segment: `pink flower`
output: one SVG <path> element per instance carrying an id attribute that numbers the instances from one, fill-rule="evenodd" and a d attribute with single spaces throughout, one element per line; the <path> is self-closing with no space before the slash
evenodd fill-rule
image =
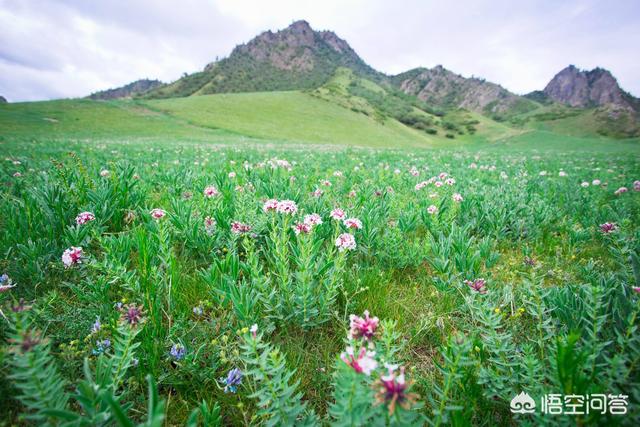
<path id="1" fill-rule="evenodd" d="M 228 177 L 232 179 L 236 177 L 236 173 L 234 172 L 230 172 L 228 175 Z"/>
<path id="2" fill-rule="evenodd" d="M 481 278 L 479 278 L 472 281 L 467 280 L 466 279 L 464 283 L 468 285 L 471 289 L 481 294 L 486 294 L 487 290 L 486 287 L 486 283 L 485 279 Z"/>
<path id="3" fill-rule="evenodd" d="M 95 220 L 95 217 L 93 213 L 89 212 L 83 212 L 79 214 L 78 214 L 75 220 L 77 225 L 82 225 L 88 222 Z"/>
<path id="4" fill-rule="evenodd" d="M 348 218 L 343 221 L 343 224 L 349 229 L 354 229 L 358 230 L 362 229 L 363 226 L 361 221 L 357 218 Z"/>
<path id="5" fill-rule="evenodd" d="M 609 234 L 609 233 L 617 231 L 618 227 L 616 223 L 611 223 L 607 222 L 600 225 L 600 231 L 604 234 Z"/>
<path id="6" fill-rule="evenodd" d="M 12 288 L 16 286 L 17 285 L 12 284 L 12 281 L 7 274 L 3 274 L 0 278 L 0 293 L 4 293 L 9 291 Z"/>
<path id="7" fill-rule="evenodd" d="M 14 177 L 18 178 L 22 176 L 23 175 L 19 172 L 15 172 L 13 175 L 13 177 Z"/>
<path id="8" fill-rule="evenodd" d="M 332 183 L 328 180 L 323 180 L 319 183 L 321 183 L 321 185 L 328 187 L 332 186 Z"/>
<path id="9" fill-rule="evenodd" d="M 427 209 L 427 212 L 432 215 L 436 214 L 438 212 L 438 208 L 434 205 L 430 205 Z"/>
<path id="10" fill-rule="evenodd" d="M 323 223 L 322 218 L 316 213 L 311 213 L 313 214 L 309 214 L 304 217 L 304 223 L 313 227 L 314 226 L 319 225 Z"/>
<path id="11" fill-rule="evenodd" d="M 105 177 L 105 178 L 110 176 L 110 171 L 105 169 L 104 169 L 100 171 L 100 175 L 101 177 Z"/>
<path id="12" fill-rule="evenodd" d="M 323 195 L 323 191 L 322 190 L 318 188 L 319 189 L 314 190 L 311 194 L 312 197 L 318 198 L 322 196 Z"/>
<path id="13" fill-rule="evenodd" d="M 355 239 L 352 235 L 347 233 L 342 233 L 344 234 L 339 235 L 335 242 L 335 245 L 341 253 L 346 250 L 354 250 L 356 247 L 356 243 Z"/>
<path id="14" fill-rule="evenodd" d="M 208 198 L 212 198 L 217 196 L 221 194 L 220 193 L 216 186 L 207 186 L 204 190 L 204 196 Z"/>
<path id="15" fill-rule="evenodd" d="M 589 187 L 590 183 L 589 185 L 589 182 L 585 181 L 581 183 L 581 187 L 585 188 Z"/>
<path id="16" fill-rule="evenodd" d="M 640 287 L 632 287 L 633 291 L 635 291 L 635 292 L 640 294 Z"/>
<path id="17" fill-rule="evenodd" d="M 418 191 L 422 189 L 428 185 L 431 184 L 427 181 L 422 181 L 415 185 L 415 190 Z"/>
<path id="18" fill-rule="evenodd" d="M 153 218 L 157 220 L 162 219 L 166 214 L 167 213 L 163 210 L 158 208 L 156 208 L 152 210 L 151 209 L 150 213 L 152 217 Z"/>
<path id="19" fill-rule="evenodd" d="M 341 359 L 349 366 L 353 368 L 358 373 L 363 373 L 367 376 L 370 376 L 371 372 L 376 369 L 377 363 L 374 358 L 376 352 L 368 351 L 363 346 L 359 351 L 356 358 L 353 347 L 349 346 L 341 355 Z"/>
<path id="20" fill-rule="evenodd" d="M 345 213 L 342 209 L 338 208 L 336 208 L 331 211 L 330 216 L 333 219 L 339 221 L 345 218 L 346 214 Z"/>
<path id="21" fill-rule="evenodd" d="M 388 370 L 388 374 L 380 377 L 376 384 L 378 387 L 378 391 L 376 394 L 376 400 L 380 403 L 386 403 L 388 406 L 388 410 L 391 415 L 394 413 L 396 404 L 401 405 L 404 409 L 409 409 L 410 405 L 414 402 L 417 396 L 411 393 L 407 393 L 409 384 L 406 383 L 405 378 L 404 368 L 400 367 L 400 375 L 396 374 L 397 365 L 385 364 Z"/>
<path id="22" fill-rule="evenodd" d="M 380 320 L 376 317 L 370 318 L 368 310 L 363 312 L 364 317 L 360 317 L 354 314 L 350 315 L 350 326 L 349 337 L 353 339 L 363 338 L 369 340 L 373 337 L 377 329 Z"/>
<path id="23" fill-rule="evenodd" d="M 276 210 L 277 212 L 282 214 L 293 215 L 297 212 L 298 208 L 295 202 L 290 200 L 282 200 L 277 203 Z"/>
<path id="24" fill-rule="evenodd" d="M 437 188 L 441 187 L 443 184 L 443 182 L 439 181 L 435 181 L 434 184 Z"/>
<path id="25" fill-rule="evenodd" d="M 628 191 L 627 187 L 621 187 L 615 191 L 614 194 L 617 195 L 628 192 Z"/>
<path id="26" fill-rule="evenodd" d="M 633 185 L 634 191 L 640 191 L 640 180 L 635 180 L 637 181 L 634 181 Z"/>
<path id="27" fill-rule="evenodd" d="M 278 200 L 274 199 L 268 199 L 263 205 L 263 212 L 267 213 L 276 210 L 278 205 Z"/>
<path id="28" fill-rule="evenodd" d="M 257 324 L 253 324 L 250 329 L 250 332 L 253 338 L 256 339 L 258 330 L 258 326 Z"/>
<path id="29" fill-rule="evenodd" d="M 453 178 L 449 178 L 445 180 L 445 184 L 450 185 L 448 186 L 453 186 L 456 182 L 457 181 Z"/>
<path id="30" fill-rule="evenodd" d="M 597 179 L 595 179 L 592 181 L 592 185 L 597 186 L 599 186 L 601 184 L 601 180 Z"/>
<path id="31" fill-rule="evenodd" d="M 441 172 L 438 176 L 438 177 L 440 180 L 444 180 L 448 175 L 449 174 L 445 172 Z"/>
<path id="32" fill-rule="evenodd" d="M 452 196 L 452 200 L 455 202 L 462 202 L 463 200 L 463 199 L 462 195 L 458 193 L 454 193 Z"/>
<path id="33" fill-rule="evenodd" d="M 296 235 L 302 234 L 306 234 L 310 233 L 312 229 L 312 225 L 304 223 L 298 223 L 293 226 L 293 229 Z"/>
<path id="34" fill-rule="evenodd" d="M 237 221 L 233 221 L 231 224 L 231 232 L 235 234 L 243 234 L 248 232 L 251 231 L 252 227 L 250 225 L 242 223 Z"/>
<path id="35" fill-rule="evenodd" d="M 82 247 L 70 247 L 64 251 L 61 258 L 65 268 L 69 268 L 74 265 L 79 264 L 82 262 L 83 251 Z"/>

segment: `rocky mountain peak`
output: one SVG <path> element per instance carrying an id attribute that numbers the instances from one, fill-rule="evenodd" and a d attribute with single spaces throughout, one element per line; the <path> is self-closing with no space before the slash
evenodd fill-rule
<path id="1" fill-rule="evenodd" d="M 548 96 L 551 100 L 571 106 L 584 108 L 611 105 L 632 110 L 636 108 L 637 101 L 621 89 L 617 81 L 610 71 L 599 67 L 592 70 L 582 70 L 573 65 L 569 65 L 554 76 L 544 89 L 544 94 Z"/>

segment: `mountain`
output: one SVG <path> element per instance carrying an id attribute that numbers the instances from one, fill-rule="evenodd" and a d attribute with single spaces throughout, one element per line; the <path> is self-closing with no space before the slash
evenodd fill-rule
<path id="1" fill-rule="evenodd" d="M 107 100 L 133 97 L 142 95 L 151 90 L 163 85 L 162 81 L 156 80 L 142 79 L 133 82 L 124 86 L 94 93 L 88 96 L 88 98 L 96 100 Z"/>
<path id="2" fill-rule="evenodd" d="M 360 74 L 377 80 L 384 76 L 367 65 L 346 42 L 331 31 L 316 31 L 304 20 L 295 22 L 285 29 L 275 32 L 270 31 L 264 32 L 245 44 L 237 46 L 227 58 L 208 64 L 203 71 L 186 76 L 173 83 L 157 89 L 148 94 L 149 98 L 179 97 L 226 92 L 245 92 L 312 89 L 321 85 L 333 75 L 338 67 L 346 67 Z"/>
<path id="3" fill-rule="evenodd" d="M 8 101 L 2 96 L 0 96 L 0 104 L 4 103 L 8 103 Z"/>
<path id="4" fill-rule="evenodd" d="M 633 111 L 640 112 L 640 101 L 621 89 L 615 77 L 606 69 L 598 68 L 591 70 L 581 70 L 573 65 L 569 65 L 554 76 L 552 80 L 548 83 L 543 92 L 551 100 L 574 107 L 586 108 L 593 107 L 612 106 Z"/>
<path id="5" fill-rule="evenodd" d="M 478 78 L 466 78 L 450 71 L 439 65 L 431 69 L 423 68 L 417 68 L 392 77 L 391 81 L 405 94 L 412 95 L 432 106 L 442 109 L 454 109 L 461 108 L 481 113 L 497 119 L 503 119 L 512 115 L 529 111 L 539 107 L 535 102 L 512 93 L 498 85 Z"/>

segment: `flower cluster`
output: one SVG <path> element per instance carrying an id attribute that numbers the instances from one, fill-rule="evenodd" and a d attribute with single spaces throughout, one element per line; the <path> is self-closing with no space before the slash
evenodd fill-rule
<path id="1" fill-rule="evenodd" d="M 382 376 L 375 384 L 377 390 L 376 399 L 379 404 L 387 404 L 388 410 L 390 415 L 394 414 L 397 404 L 405 409 L 409 409 L 411 404 L 415 402 L 418 396 L 413 393 L 408 393 L 408 389 L 412 382 L 407 382 L 405 378 L 404 367 L 399 367 L 399 373 L 397 373 L 398 365 L 384 364 L 388 371 L 386 375 Z"/>
<path id="2" fill-rule="evenodd" d="M 64 251 L 61 258 L 65 268 L 69 268 L 73 266 L 82 262 L 83 252 L 83 247 L 70 247 Z"/>
<path id="3" fill-rule="evenodd" d="M 0 278 L 0 293 L 3 293 L 8 291 L 12 288 L 16 286 L 12 284 L 12 281 L 7 274 L 3 274 Z"/>
<path id="4" fill-rule="evenodd" d="M 77 215 L 75 220 L 77 225 L 82 225 L 95 220 L 95 215 L 91 212 L 86 211 L 81 213 Z"/>
<path id="5" fill-rule="evenodd" d="M 371 340 L 374 336 L 379 324 L 379 319 L 376 317 L 371 318 L 368 311 L 364 311 L 363 317 L 358 316 L 354 314 L 350 315 L 350 324 L 349 339 L 358 339 L 362 338 L 366 340 Z"/>
<path id="6" fill-rule="evenodd" d="M 216 197 L 220 195 L 220 192 L 217 187 L 213 186 L 208 186 L 204 189 L 204 193 L 203 191 L 205 197 L 210 198 Z"/>
<path id="7" fill-rule="evenodd" d="M 607 222 L 600 225 L 600 231 L 604 234 L 608 234 L 617 231 L 618 227 L 616 223 L 613 223 Z"/>
<path id="8" fill-rule="evenodd" d="M 150 211 L 150 215 L 151 215 L 153 219 L 158 220 L 163 219 L 161 218 L 165 217 L 166 213 L 164 210 L 157 208 L 155 208 Z"/>
<path id="9" fill-rule="evenodd" d="M 472 281 L 468 280 L 465 280 L 465 284 L 471 289 L 481 294 L 486 294 L 487 292 L 485 279 L 481 278 L 477 278 Z"/>
<path id="10" fill-rule="evenodd" d="M 236 221 L 231 222 L 231 232 L 235 234 L 244 234 L 249 232 L 253 229 L 250 225 Z"/>
<path id="11" fill-rule="evenodd" d="M 346 250 L 350 251 L 356 249 L 356 242 L 354 236 L 348 233 L 344 233 L 339 235 L 335 242 L 335 246 L 337 247 L 340 252 L 342 252 Z"/>

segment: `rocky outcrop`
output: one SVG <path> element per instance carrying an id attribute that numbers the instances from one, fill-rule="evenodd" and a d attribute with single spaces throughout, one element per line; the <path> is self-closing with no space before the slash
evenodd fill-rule
<path id="1" fill-rule="evenodd" d="M 431 69 L 419 68 L 393 77 L 392 80 L 404 93 L 415 96 L 426 103 L 443 109 L 462 108 L 495 116 L 502 117 L 516 111 L 520 112 L 535 108 L 535 103 L 512 93 L 498 85 L 478 78 L 466 78 L 450 71 L 439 65 Z"/>
<path id="2" fill-rule="evenodd" d="M 545 94 L 554 101 L 574 107 L 584 108 L 611 105 L 637 111 L 638 100 L 622 90 L 614 76 L 606 69 L 598 68 L 588 71 L 579 69 L 572 64 L 554 76 L 544 89 Z"/>

